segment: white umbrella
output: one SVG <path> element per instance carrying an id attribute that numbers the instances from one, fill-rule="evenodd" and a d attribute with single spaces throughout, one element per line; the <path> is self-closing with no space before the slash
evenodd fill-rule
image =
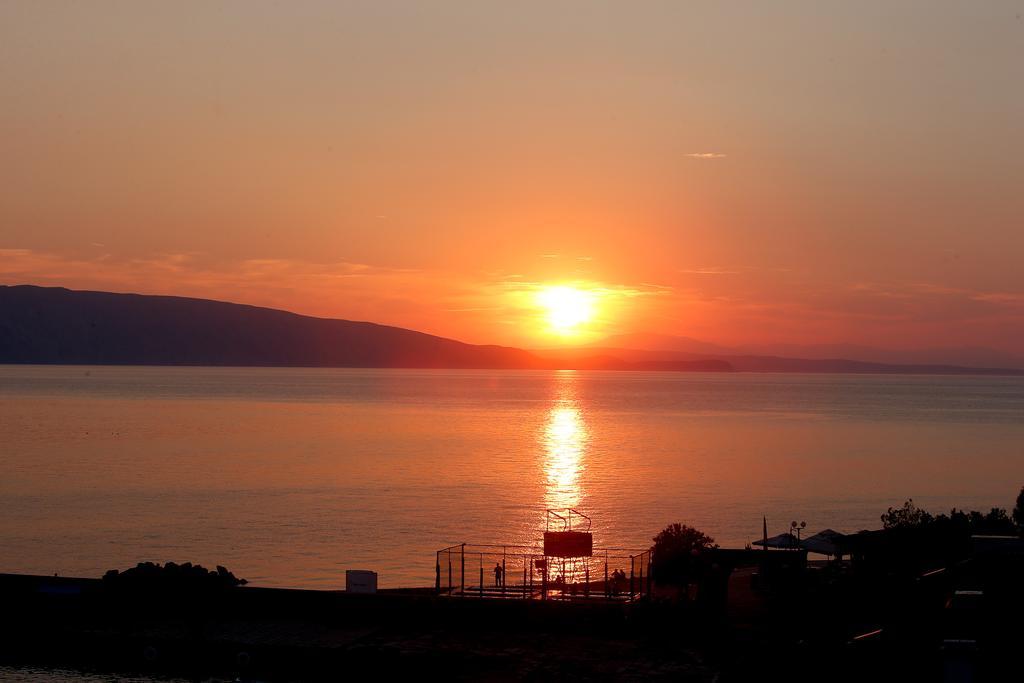
<path id="1" fill-rule="evenodd" d="M 753 545 L 771 548 L 792 549 L 796 549 L 800 547 L 798 543 L 795 535 L 788 533 L 784 533 L 769 538 L 765 540 L 757 540 L 752 542 Z"/>
<path id="2" fill-rule="evenodd" d="M 826 529 L 800 541 L 800 545 L 805 549 L 814 553 L 832 556 L 837 556 L 842 553 L 841 544 L 846 535 L 831 529 Z"/>

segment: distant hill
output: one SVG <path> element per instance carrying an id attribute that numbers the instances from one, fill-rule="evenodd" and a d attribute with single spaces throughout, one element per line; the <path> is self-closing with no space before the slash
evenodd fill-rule
<path id="1" fill-rule="evenodd" d="M 959 375 L 968 374 L 991 375 L 1024 375 L 1024 370 L 1009 368 L 994 368 L 968 367 L 940 364 L 896 364 L 878 363 L 836 358 L 811 359 L 764 356 L 730 356 L 721 357 L 738 371 L 753 372 L 812 373 L 887 374 L 932 374 Z"/>
<path id="2" fill-rule="evenodd" d="M 793 358 L 763 355 L 743 355 L 732 353 L 716 354 L 712 357 L 702 353 L 679 351 L 623 348 L 604 348 L 585 347 L 537 350 L 533 351 L 540 357 L 569 365 L 591 357 L 608 358 L 629 363 L 635 366 L 677 363 L 696 363 L 714 361 L 726 363 L 736 372 L 875 374 L 1024 375 L 1024 370 L 1016 368 L 984 367 L 969 367 L 945 364 L 923 363 L 883 363 L 837 358 Z"/>
<path id="3" fill-rule="evenodd" d="M 469 344 L 406 329 L 365 322 L 316 318 L 273 309 L 191 298 L 81 291 L 23 285 L 0 287 L 0 363 L 62 364 L 439 368 L 657 370 L 682 371 L 729 371 L 732 366 L 720 360 L 631 361 L 594 355 L 567 362 L 544 359 L 522 349 Z"/>
<path id="4" fill-rule="evenodd" d="M 687 353 L 703 356 L 736 353 L 736 349 L 688 337 L 664 334 L 644 333 L 630 333 L 626 334 L 613 335 L 586 345 L 589 348 L 616 349 L 626 349 L 642 351 L 654 351 Z"/>
<path id="5" fill-rule="evenodd" d="M 362 367 L 451 368 L 519 368 L 544 367 L 546 363 L 524 350 L 497 346 L 478 346 L 400 328 L 364 322 L 315 318 L 267 308 L 190 298 L 80 291 L 30 286 L 0 286 L 0 363 L 65 364 Z"/>
<path id="6" fill-rule="evenodd" d="M 890 349 L 852 344 L 790 345 L 774 345 L 742 346 L 733 351 L 732 355 L 743 354 L 764 356 L 797 357 L 811 359 L 823 359 L 846 358 L 870 363 L 962 366 L 980 368 L 1024 368 L 1024 355 L 1015 354 L 984 347 L 953 347 L 906 349 Z"/>
<path id="7" fill-rule="evenodd" d="M 767 372 L 980 374 L 1024 374 L 1018 369 L 964 367 L 945 364 L 889 364 L 839 358 L 793 358 L 738 353 L 694 340 L 649 335 L 642 340 L 660 349 L 598 348 L 558 349 L 532 352 L 510 347 L 470 344 L 397 327 L 336 319 L 316 318 L 273 309 L 193 298 L 81 291 L 21 285 L 0 287 L 0 363 L 61 364 L 440 368 L 634 370 L 726 372 L 730 371 Z M 694 351 L 665 349 L 678 344 Z"/>
<path id="8" fill-rule="evenodd" d="M 700 372 L 730 372 L 736 369 L 729 361 L 713 358 L 698 358 L 694 359 L 676 358 L 652 358 L 636 357 L 628 353 L 618 353 L 614 350 L 600 350 L 597 354 L 588 349 L 568 349 L 534 352 L 551 367 L 555 368 L 587 370 L 679 371 Z"/>
<path id="9" fill-rule="evenodd" d="M 817 361 L 832 361 L 839 359 L 874 364 L 907 366 L 914 365 L 966 367 L 984 369 L 1001 368 L 1024 369 L 1024 352 L 1016 354 L 984 347 L 945 347 L 914 349 L 896 349 L 850 344 L 748 344 L 732 347 L 715 344 L 683 336 L 642 333 L 609 336 L 586 346 L 592 351 L 599 349 L 623 349 L 658 352 L 669 357 L 768 358 L 803 359 Z"/>

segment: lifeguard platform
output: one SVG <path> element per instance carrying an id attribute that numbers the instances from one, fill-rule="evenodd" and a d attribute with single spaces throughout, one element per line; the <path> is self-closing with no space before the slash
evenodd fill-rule
<path id="1" fill-rule="evenodd" d="M 547 509 L 543 537 L 532 544 L 480 544 L 462 543 L 437 551 L 435 588 L 439 595 L 466 598 L 633 601 L 648 594 L 650 589 L 650 550 L 600 547 L 594 545 L 591 518 L 575 509 Z"/>

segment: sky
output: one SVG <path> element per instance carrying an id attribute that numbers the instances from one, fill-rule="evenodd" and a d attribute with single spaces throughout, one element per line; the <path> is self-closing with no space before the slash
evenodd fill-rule
<path id="1" fill-rule="evenodd" d="M 194 296 L 283 308 L 302 313 L 392 324 L 469 341 L 539 347 L 591 342 L 608 335 L 637 332 L 682 335 L 724 344 L 857 343 L 898 348 L 976 345 L 1020 353 L 1024 343 L 1024 2 L 387 2 L 56 2 L 0 2 L 0 283 Z M 567 334 L 546 324 L 542 292 L 551 285 L 575 288 L 593 299 L 592 316 Z"/>

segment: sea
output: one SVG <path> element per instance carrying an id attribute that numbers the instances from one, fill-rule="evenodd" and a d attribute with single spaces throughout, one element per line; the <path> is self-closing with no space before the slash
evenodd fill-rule
<path id="1" fill-rule="evenodd" d="M 381 588 L 433 586 L 438 550 L 457 544 L 531 545 L 568 515 L 603 548 L 644 549 L 667 524 L 678 522 L 699 528 L 725 547 L 741 547 L 761 537 L 764 520 L 770 534 L 785 532 L 795 521 L 805 536 L 827 528 L 847 533 L 880 527 L 880 514 L 909 498 L 926 510 L 1011 508 L 1024 480 L 1024 377 L 633 372 L 61 366 L 0 366 L 0 572 L 95 577 L 145 561 L 222 565 L 257 586 L 343 589 L 346 569 L 375 570 Z"/>

